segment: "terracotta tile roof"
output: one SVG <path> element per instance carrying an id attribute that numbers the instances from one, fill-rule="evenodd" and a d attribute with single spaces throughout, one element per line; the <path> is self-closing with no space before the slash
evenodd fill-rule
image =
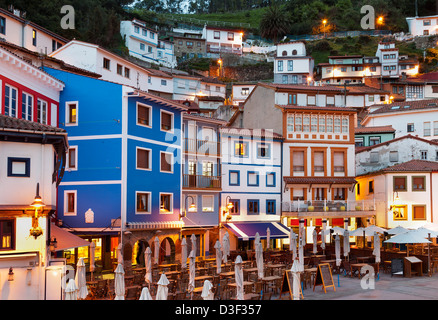
<path id="1" fill-rule="evenodd" d="M 418 171 L 425 172 L 423 171 L 429 172 L 433 172 L 438 171 L 438 162 L 433 161 L 421 160 L 410 160 L 410 161 L 399 164 L 384 169 L 381 171 L 388 172 L 420 172 Z"/>
<path id="2" fill-rule="evenodd" d="M 350 94 L 359 93 L 357 94 L 366 93 L 389 93 L 389 91 L 379 89 L 365 85 L 347 85 L 346 88 L 347 88 L 347 92 Z"/>
<path id="3" fill-rule="evenodd" d="M 315 106 L 307 106 L 287 105 L 277 105 L 278 107 L 289 110 L 304 110 L 302 109 L 308 110 L 323 111 L 321 112 L 328 111 L 334 111 L 353 112 L 357 112 L 357 110 L 353 108 L 345 107 L 325 106 L 327 107 Z"/>
<path id="4" fill-rule="evenodd" d="M 354 177 L 284 177 L 283 180 L 288 184 L 351 184 L 356 183 L 356 181 Z"/>
<path id="5" fill-rule="evenodd" d="M 315 86 L 311 86 L 303 84 L 302 85 L 298 84 L 289 84 L 267 83 L 259 83 L 259 85 L 270 87 L 277 89 L 286 89 L 295 90 L 316 91 L 322 91 L 339 92 L 343 92 L 344 90 L 343 88 L 331 85 Z"/>
<path id="6" fill-rule="evenodd" d="M 429 100 L 406 101 L 400 102 L 394 102 L 390 104 L 373 105 L 373 108 L 380 107 L 380 108 L 368 114 L 370 115 L 386 113 L 393 113 L 409 111 L 415 110 L 434 109 L 438 109 L 438 99 L 431 99 Z"/>
<path id="7" fill-rule="evenodd" d="M 64 129 L 31 121 L 16 118 L 0 114 L 0 131 L 8 131 L 8 129 L 14 130 L 25 131 L 29 131 L 41 133 L 63 133 L 67 132 Z"/>
<path id="8" fill-rule="evenodd" d="M 387 125 L 389 126 L 380 126 L 362 127 L 357 127 L 355 128 L 355 132 L 356 134 L 363 133 L 385 133 L 389 132 L 392 133 L 396 131 L 391 125 Z"/>
<path id="9" fill-rule="evenodd" d="M 237 135 L 242 136 L 259 137 L 272 138 L 279 139 L 283 139 L 283 138 L 280 134 L 276 133 L 271 130 L 267 129 L 256 129 L 240 128 L 228 127 L 226 128 L 221 128 L 220 130 L 221 134 Z"/>
<path id="10" fill-rule="evenodd" d="M 414 139 L 423 142 L 438 146 L 438 142 L 437 142 L 430 140 L 425 139 L 415 136 L 409 134 L 409 135 L 402 136 L 397 138 L 380 143 L 372 146 L 362 147 L 356 147 L 355 152 L 355 153 L 359 153 L 364 151 L 368 151 L 378 147 L 380 147 L 384 145 L 388 145 L 394 142 L 399 141 L 405 139 Z"/>

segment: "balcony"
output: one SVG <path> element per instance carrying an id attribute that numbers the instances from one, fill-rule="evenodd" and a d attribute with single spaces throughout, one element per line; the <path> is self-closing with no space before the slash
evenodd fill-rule
<path id="1" fill-rule="evenodd" d="M 183 188 L 192 189 L 200 189 L 217 190 L 221 190 L 221 177 L 219 176 L 211 176 L 197 175 L 183 174 Z"/>
<path id="2" fill-rule="evenodd" d="M 185 153 L 205 155 L 220 155 L 220 143 L 216 141 L 201 140 L 185 138 L 184 141 L 184 149 L 183 149 Z"/>
<path id="3" fill-rule="evenodd" d="M 376 213 L 376 204 L 374 200 L 298 200 L 293 201 L 286 201 L 282 202 L 282 216 L 305 217 L 309 218 L 316 217 L 336 218 L 361 217 L 374 216 Z"/>

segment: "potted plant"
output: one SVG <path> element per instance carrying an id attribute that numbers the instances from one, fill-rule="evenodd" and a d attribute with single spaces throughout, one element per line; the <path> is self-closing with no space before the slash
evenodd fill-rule
<path id="1" fill-rule="evenodd" d="M 362 210 L 362 206 L 358 205 L 355 206 L 356 211 L 361 211 Z"/>

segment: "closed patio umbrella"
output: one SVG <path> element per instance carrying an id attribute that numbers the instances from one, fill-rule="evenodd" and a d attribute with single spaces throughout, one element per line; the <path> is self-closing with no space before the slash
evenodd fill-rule
<path id="1" fill-rule="evenodd" d="M 159 254 L 160 242 L 158 237 L 156 235 L 154 242 L 154 264 L 159 264 Z"/>
<path id="2" fill-rule="evenodd" d="M 303 267 L 304 265 L 304 240 L 305 239 L 301 238 L 299 240 L 299 251 L 298 249 L 299 262 Z"/>
<path id="3" fill-rule="evenodd" d="M 158 286 L 156 296 L 156 300 L 167 300 L 168 296 L 168 286 L 169 282 L 165 274 L 163 273 L 162 273 L 160 278 L 157 284 L 158 284 Z"/>
<path id="4" fill-rule="evenodd" d="M 236 299 L 239 300 L 244 300 L 244 295 L 243 280 L 244 282 L 243 276 L 242 263 L 242 259 L 240 255 L 239 254 L 236 258 L 235 263 L 235 282 L 237 287 L 236 288 Z"/>
<path id="5" fill-rule="evenodd" d="M 67 286 L 65 290 L 65 300 L 77 300 L 78 298 L 77 294 L 78 290 L 75 280 L 71 278 L 72 279 L 69 279 Z"/>
<path id="6" fill-rule="evenodd" d="M 89 269 L 91 273 L 91 280 L 94 281 L 95 262 L 95 242 L 93 241 L 91 241 L 90 246 L 90 265 Z"/>
<path id="7" fill-rule="evenodd" d="M 150 248 L 151 247 L 147 247 L 145 251 L 144 257 L 145 259 L 145 279 L 146 283 L 150 285 L 152 282 L 152 252 Z"/>
<path id="8" fill-rule="evenodd" d="M 300 265 L 300 263 L 298 259 L 294 260 L 294 261 L 290 270 L 292 274 L 292 281 L 293 279 L 292 287 L 292 291 L 293 299 L 296 300 L 300 300 L 301 296 L 300 291 L 300 287 L 301 279 L 300 273 L 303 272 L 303 268 Z"/>
<path id="9" fill-rule="evenodd" d="M 350 243 L 349 241 L 350 233 L 348 229 L 345 229 L 344 234 L 344 238 L 343 247 L 344 257 L 347 257 L 349 255 L 350 249 Z"/>
<path id="10" fill-rule="evenodd" d="M 147 286 L 143 287 L 143 288 L 141 292 L 141 296 L 140 294 L 139 300 L 153 300 L 151 294 L 150 296 L 150 292 Z"/>
<path id="11" fill-rule="evenodd" d="M 258 232 L 256 232 L 254 242 L 254 249 L 256 249 L 258 243 L 260 243 L 260 236 Z"/>
<path id="12" fill-rule="evenodd" d="M 263 245 L 259 242 L 257 245 L 255 253 L 256 261 L 257 268 L 258 278 L 263 278 L 264 276 L 264 269 L 263 250 Z"/>
<path id="13" fill-rule="evenodd" d="M 78 289 L 77 298 L 80 299 L 84 299 L 88 296 L 88 291 L 86 283 L 86 267 L 83 258 L 79 258 L 79 260 L 77 266 L 76 276 L 75 279 L 76 285 Z"/>
<path id="14" fill-rule="evenodd" d="M 376 231 L 374 234 L 373 244 L 374 244 L 373 254 L 375 257 L 375 261 L 376 263 L 380 263 L 381 262 L 380 255 L 380 246 L 381 248 L 380 241 L 380 237 L 378 233 Z"/>
<path id="15" fill-rule="evenodd" d="M 320 233 L 321 235 L 321 240 L 322 240 L 321 244 L 321 248 L 323 251 L 323 252 L 325 251 L 326 243 L 326 231 L 323 226 Z"/>
<path id="16" fill-rule="evenodd" d="M 216 269 L 217 274 L 220 274 L 221 272 L 222 257 L 221 246 L 219 240 L 217 240 L 214 247 L 215 247 L 216 257 L 216 261 L 217 271 Z"/>
<path id="17" fill-rule="evenodd" d="M 313 254 L 316 254 L 317 252 L 317 232 L 315 228 L 313 231 Z"/>
<path id="18" fill-rule="evenodd" d="M 291 227 L 291 240 L 290 244 L 292 253 L 292 258 L 295 259 L 296 259 L 297 255 L 297 234 L 295 234 Z"/>
<path id="19" fill-rule="evenodd" d="M 189 276 L 188 291 L 191 295 L 192 298 L 193 296 L 193 291 L 195 287 L 195 262 L 196 256 L 194 250 L 191 250 L 189 257 Z"/>
<path id="20" fill-rule="evenodd" d="M 185 236 L 182 240 L 181 245 L 181 269 L 185 270 L 187 267 L 187 244 Z"/>
<path id="21" fill-rule="evenodd" d="M 228 256 L 230 254 L 229 247 L 229 236 L 226 232 L 223 238 L 222 244 L 223 256 L 222 254 L 223 261 L 226 265 L 227 262 Z"/>
<path id="22" fill-rule="evenodd" d="M 335 251 L 336 261 L 336 265 L 338 268 L 341 264 L 341 254 L 340 241 L 340 237 L 337 233 L 335 236 Z"/>
<path id="23" fill-rule="evenodd" d="M 213 287 L 212 283 L 208 280 L 205 280 L 204 282 L 203 289 L 201 295 L 201 297 L 205 300 L 214 300 L 214 294 L 212 291 Z"/>
<path id="24" fill-rule="evenodd" d="M 118 264 L 123 264 L 123 260 L 122 247 L 122 243 L 119 243 L 117 249 L 117 260 Z"/>
<path id="25" fill-rule="evenodd" d="M 271 235 L 269 227 L 267 229 L 267 250 L 271 249 L 270 248 L 270 235 Z"/>
<path id="26" fill-rule="evenodd" d="M 191 238 L 192 249 L 194 252 L 194 253 L 196 257 L 197 249 L 197 240 L 195 235 L 193 234 L 192 233 Z"/>
<path id="27" fill-rule="evenodd" d="M 119 263 L 115 271 L 115 283 L 114 281 L 115 289 L 115 295 L 116 295 L 114 300 L 124 300 L 125 298 L 125 284 L 124 275 L 125 273 L 122 264 Z"/>

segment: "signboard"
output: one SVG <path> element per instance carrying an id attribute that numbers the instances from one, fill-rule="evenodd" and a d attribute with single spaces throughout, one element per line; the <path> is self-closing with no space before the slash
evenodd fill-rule
<path id="1" fill-rule="evenodd" d="M 289 292 L 290 298 L 292 301 L 293 299 L 293 276 L 291 271 L 290 270 L 286 270 L 284 273 L 282 284 L 280 291 L 280 295 L 279 298 L 281 298 L 281 296 L 284 292 L 285 293 Z M 301 298 L 303 298 L 303 296 L 301 284 L 299 285 Z"/>
<path id="2" fill-rule="evenodd" d="M 324 293 L 326 293 L 326 288 L 331 287 L 333 287 L 334 291 L 336 291 L 332 275 L 330 264 L 326 263 L 327 264 L 319 264 L 317 270 L 317 272 L 315 278 L 313 291 L 314 291 L 316 286 L 322 285 L 324 290 Z"/>

